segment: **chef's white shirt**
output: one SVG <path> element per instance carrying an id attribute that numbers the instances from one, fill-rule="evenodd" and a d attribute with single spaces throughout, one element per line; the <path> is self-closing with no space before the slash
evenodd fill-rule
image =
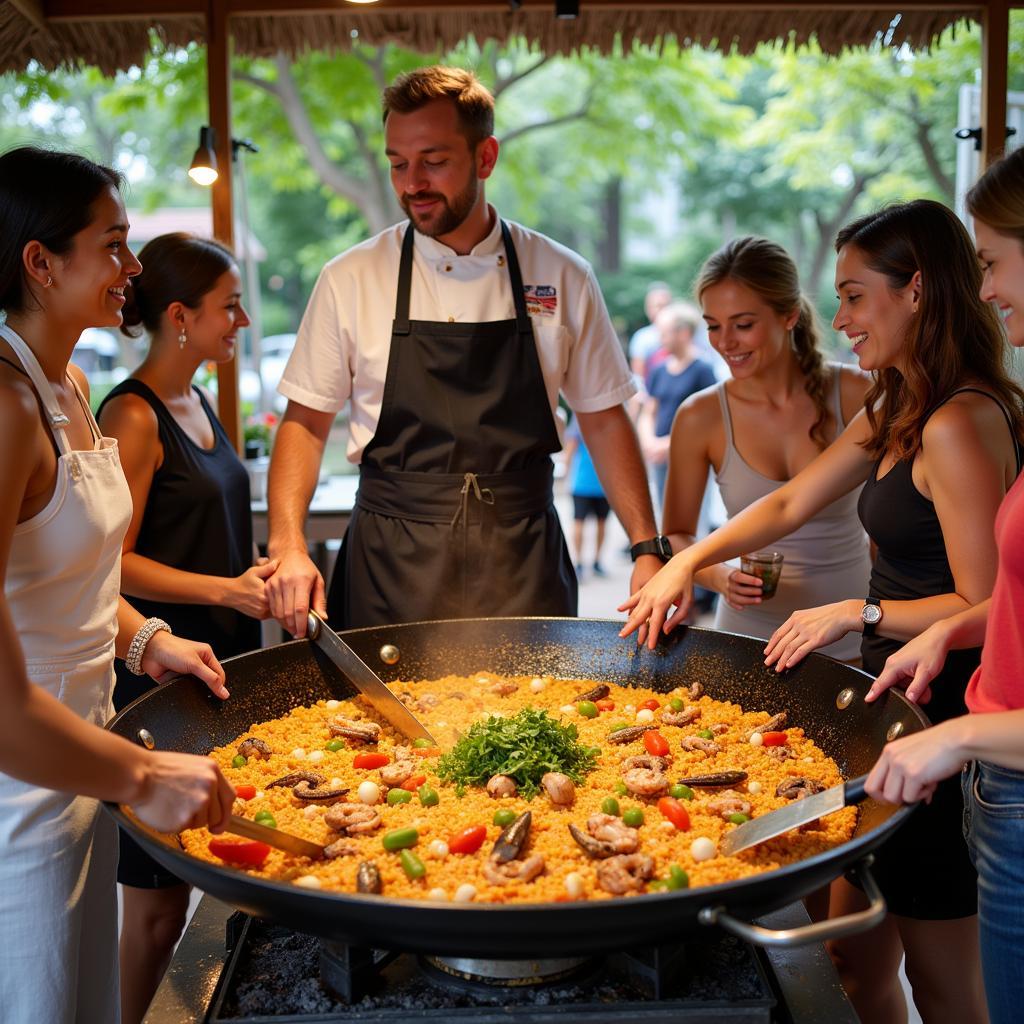
<path id="1" fill-rule="evenodd" d="M 318 411 L 336 413 L 351 399 L 348 459 L 355 464 L 375 432 L 381 409 L 395 308 L 401 250 L 406 224 L 401 222 L 327 262 L 316 283 L 278 389 L 287 398 Z M 557 242 L 513 222 L 508 222 L 521 270 L 541 368 L 553 416 L 561 393 L 576 412 L 593 412 L 617 406 L 637 391 L 593 272 L 586 260 Z M 436 240 L 416 232 L 409 314 L 412 320 L 474 323 L 515 318 L 514 303 L 498 218 L 491 209 L 494 225 L 488 236 L 467 255 L 460 255 Z M 560 431 L 563 420 L 554 416 Z"/>

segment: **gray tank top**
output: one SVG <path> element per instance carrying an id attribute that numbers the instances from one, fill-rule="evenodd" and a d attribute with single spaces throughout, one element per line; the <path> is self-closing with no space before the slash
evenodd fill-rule
<path id="1" fill-rule="evenodd" d="M 776 596 L 760 605 L 737 612 L 719 599 L 714 626 L 718 629 L 767 639 L 794 611 L 866 595 L 871 566 L 867 538 L 857 515 L 860 486 L 831 504 L 794 532 L 769 547 L 785 554 L 782 574 Z M 736 446 L 724 380 L 717 387 L 726 438 L 725 454 L 716 478 L 727 513 L 731 518 L 758 499 L 778 489 L 785 481 L 774 481 L 748 466 Z M 859 658 L 861 633 L 855 632 L 820 650 L 824 654 L 844 661 Z M 837 437 L 845 426 L 842 412 L 840 364 L 829 363 L 833 383 L 831 399 Z"/>

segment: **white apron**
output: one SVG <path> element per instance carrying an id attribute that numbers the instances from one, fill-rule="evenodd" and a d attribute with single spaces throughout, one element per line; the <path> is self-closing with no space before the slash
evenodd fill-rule
<path id="1" fill-rule="evenodd" d="M 98 801 L 32 786 L 0 773 L 0 1019 L 6 1024 L 105 1024 L 119 1020 L 116 894 L 117 832 L 113 821 L 100 811 Z M 8 327 L 0 323 L 0 334 L 9 342 L 33 381 L 59 452 L 55 490 L 45 509 L 15 528 L 5 583 L 6 598 L 21 642 L 29 678 L 89 722 L 102 726 L 110 714 L 122 542 L 130 520 L 132 502 L 113 439 L 103 438 L 89 412 L 95 447 L 90 451 L 73 451 L 65 435 L 66 419 L 30 348 Z M 59 760 L 63 753 L 57 748 L 49 754 Z"/>

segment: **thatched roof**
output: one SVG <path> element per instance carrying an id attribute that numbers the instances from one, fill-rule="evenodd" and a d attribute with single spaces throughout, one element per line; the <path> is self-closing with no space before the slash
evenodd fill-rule
<path id="1" fill-rule="evenodd" d="M 978 15 L 980 6 L 953 9 L 910 3 L 866 7 L 842 2 L 827 5 L 743 2 L 704 4 L 677 2 L 582 0 L 579 19 L 555 20 L 552 0 L 527 0 L 514 12 L 507 0 L 452 0 L 432 4 L 383 0 L 378 6 L 342 8 L 325 0 L 299 0 L 277 14 L 271 1 L 223 0 L 230 13 L 235 53 L 258 56 L 283 50 L 294 55 L 310 49 L 348 49 L 354 37 L 372 44 L 391 42 L 426 52 L 447 48 L 470 35 L 481 41 L 525 37 L 551 53 L 564 53 L 585 45 L 609 52 L 617 43 L 655 43 L 669 36 L 702 45 L 751 51 L 759 42 L 793 38 L 802 43 L 814 35 L 825 52 L 836 53 L 846 46 L 872 43 L 899 16 L 891 41 L 925 48 L 947 26 Z M 33 59 L 47 68 L 84 62 L 110 72 L 140 63 L 149 51 L 151 30 L 167 43 L 205 42 L 205 0 L 98 2 L 94 0 L 0 0 L 0 71 L 24 68 Z M 161 8 L 177 13 L 141 14 Z"/>

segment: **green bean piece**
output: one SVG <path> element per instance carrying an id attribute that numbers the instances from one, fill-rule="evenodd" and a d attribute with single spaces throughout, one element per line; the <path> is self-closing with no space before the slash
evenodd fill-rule
<path id="1" fill-rule="evenodd" d="M 417 790 L 422 807 L 435 806 L 439 803 L 439 795 L 436 790 L 428 785 L 422 785 Z"/>
<path id="2" fill-rule="evenodd" d="M 605 797 L 601 804 L 601 809 L 602 813 L 618 817 L 620 814 L 620 806 L 618 800 L 613 797 Z"/>
<path id="3" fill-rule="evenodd" d="M 385 850 L 391 851 L 395 851 L 415 846 L 418 840 L 418 830 L 410 827 L 393 830 L 385 834 L 382 839 L 382 844 Z"/>
<path id="4" fill-rule="evenodd" d="M 411 801 L 413 795 L 410 791 L 400 788 L 393 788 L 388 791 L 387 796 L 387 804 L 393 806 Z"/>
<path id="5" fill-rule="evenodd" d="M 325 749 L 332 752 L 336 752 L 345 749 L 345 741 L 339 738 L 335 738 L 328 741 L 325 745 Z"/>
<path id="6" fill-rule="evenodd" d="M 599 710 L 594 702 L 590 701 L 582 701 L 577 704 L 576 711 L 582 716 L 589 719 L 598 717 Z"/>
<path id="7" fill-rule="evenodd" d="M 687 872 L 677 865 L 672 865 L 670 869 L 668 883 L 669 888 L 674 890 L 681 889 L 689 888 L 689 878 Z"/>
<path id="8" fill-rule="evenodd" d="M 622 813 L 622 819 L 623 823 L 630 827 L 639 827 L 643 825 L 645 820 L 643 811 L 638 807 L 631 807 Z"/>
<path id="9" fill-rule="evenodd" d="M 749 821 L 751 819 L 748 815 L 741 813 L 734 813 L 729 815 L 727 820 L 732 823 L 739 825 Z"/>
<path id="10" fill-rule="evenodd" d="M 415 748 L 427 748 L 433 745 L 430 740 L 424 737 L 419 737 L 413 741 L 412 746 Z"/>
<path id="11" fill-rule="evenodd" d="M 248 762 L 246 757 L 241 754 L 234 756 L 231 763 L 233 768 L 240 768 L 246 766 Z"/>
<path id="12" fill-rule="evenodd" d="M 415 880 L 423 877 L 426 873 L 426 867 L 417 855 L 407 848 L 400 851 L 400 863 L 407 877 L 411 880 Z"/>
<path id="13" fill-rule="evenodd" d="M 670 794 L 673 798 L 690 800 L 694 799 L 694 791 L 689 787 L 681 783 L 671 785 Z"/>

